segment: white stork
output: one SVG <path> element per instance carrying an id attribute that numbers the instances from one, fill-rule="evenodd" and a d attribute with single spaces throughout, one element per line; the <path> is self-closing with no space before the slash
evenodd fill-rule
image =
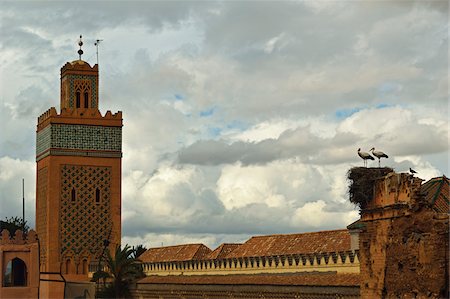
<path id="1" fill-rule="evenodd" d="M 378 158 L 379 162 L 379 168 L 380 166 L 380 159 L 383 158 L 388 158 L 388 154 L 387 156 L 384 152 L 378 151 L 376 151 L 375 148 L 373 148 L 370 150 L 374 156 Z"/>
<path id="2" fill-rule="evenodd" d="M 364 166 L 367 167 L 367 160 L 375 160 L 369 153 L 365 152 L 361 152 L 361 150 L 359 147 L 358 151 L 358 155 L 362 158 L 364 162 Z"/>

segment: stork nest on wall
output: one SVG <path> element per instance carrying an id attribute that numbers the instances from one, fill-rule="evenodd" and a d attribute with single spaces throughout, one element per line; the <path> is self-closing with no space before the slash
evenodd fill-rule
<path id="1" fill-rule="evenodd" d="M 347 176 L 348 181 L 349 179 L 349 190 L 348 190 L 350 202 L 358 206 L 359 208 L 364 209 L 367 205 L 373 198 L 373 191 L 375 180 L 388 174 L 394 171 L 393 169 L 388 167 L 378 168 L 354 167 L 349 170 Z"/>

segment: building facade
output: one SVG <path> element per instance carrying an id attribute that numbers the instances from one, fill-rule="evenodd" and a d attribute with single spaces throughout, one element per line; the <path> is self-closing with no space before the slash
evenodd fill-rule
<path id="1" fill-rule="evenodd" d="M 67 280 L 81 280 L 88 278 L 88 264 L 94 262 L 108 249 L 112 249 L 120 243 L 121 233 L 121 195 L 122 115 L 120 111 L 114 114 L 109 111 L 102 115 L 99 109 L 99 86 L 98 65 L 91 66 L 80 58 L 80 60 L 66 63 L 61 69 L 61 93 L 59 114 L 53 106 L 38 118 L 36 149 L 37 172 L 36 209 L 36 228 L 40 243 L 40 271 L 48 273 L 62 273 Z"/>
<path id="2" fill-rule="evenodd" d="M 182 245 L 151 248 L 140 256 L 143 263 L 144 271 L 149 276 L 155 275 L 162 276 L 181 275 L 188 276 L 193 275 L 278 274 L 333 272 L 339 274 L 359 274 L 359 252 L 358 247 L 352 247 L 352 234 L 350 230 L 337 230 L 295 234 L 285 234 L 258 236 L 254 236 L 242 244 L 222 244 L 213 251 L 203 244 L 186 244 Z"/>
<path id="3" fill-rule="evenodd" d="M 39 298 L 39 246 L 36 234 L 33 230 L 24 235 L 19 229 L 12 236 L 8 230 L 4 229 L 1 233 L 0 238 L 0 269 L 3 269 L 0 272 L 0 298 Z"/>

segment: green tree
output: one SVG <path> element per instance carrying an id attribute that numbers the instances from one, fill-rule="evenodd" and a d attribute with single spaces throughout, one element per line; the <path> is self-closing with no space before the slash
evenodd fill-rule
<path id="1" fill-rule="evenodd" d="M 14 235 L 16 230 L 23 230 L 24 235 L 28 232 L 29 228 L 29 227 L 26 221 L 24 223 L 22 219 L 23 218 L 20 218 L 16 216 L 16 217 L 5 218 L 5 222 L 0 220 L 0 232 L 4 229 L 8 230 L 11 236 L 13 236 Z"/>
<path id="2" fill-rule="evenodd" d="M 130 292 L 130 285 L 140 278 L 145 277 L 142 266 L 142 262 L 135 257 L 136 251 L 127 244 L 123 249 L 119 246 L 117 246 L 113 256 L 109 251 L 106 261 L 107 272 L 98 271 L 93 275 L 99 278 L 110 278 L 111 284 L 103 290 L 99 296 L 119 298 L 127 298 L 131 297 Z"/>

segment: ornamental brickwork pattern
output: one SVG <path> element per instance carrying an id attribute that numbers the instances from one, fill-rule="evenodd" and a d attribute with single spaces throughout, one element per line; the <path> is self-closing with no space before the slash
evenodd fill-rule
<path id="1" fill-rule="evenodd" d="M 68 75 L 69 85 L 69 107 L 74 109 L 75 105 L 75 95 L 77 90 L 87 90 L 87 87 L 91 92 L 91 105 L 90 107 L 94 108 L 98 108 L 97 87 L 97 76 L 91 75 Z"/>
<path id="2" fill-rule="evenodd" d="M 100 255 L 102 249 L 103 241 L 108 239 L 111 232 L 112 223 L 110 210 L 111 210 L 110 200 L 111 184 L 111 167 L 103 167 L 72 165 L 61 165 L 61 194 L 60 217 L 60 229 L 61 233 L 60 237 L 61 251 L 61 256 L 72 255 L 83 255 L 87 253 L 96 256 Z"/>
<path id="3" fill-rule="evenodd" d="M 37 198 L 38 196 L 37 203 L 37 233 L 39 237 L 41 246 L 40 253 L 41 263 L 45 263 L 44 262 L 46 258 L 47 250 L 46 244 L 47 238 L 46 226 L 47 228 L 47 198 L 48 176 L 48 171 L 47 167 L 46 167 L 39 170 L 38 175 Z"/>
<path id="4" fill-rule="evenodd" d="M 82 125 L 53 124 L 37 132 L 37 138 L 36 155 L 38 156 L 51 148 L 82 150 L 115 151 L 121 152 L 122 128 L 120 127 L 108 127 L 104 126 Z"/>

